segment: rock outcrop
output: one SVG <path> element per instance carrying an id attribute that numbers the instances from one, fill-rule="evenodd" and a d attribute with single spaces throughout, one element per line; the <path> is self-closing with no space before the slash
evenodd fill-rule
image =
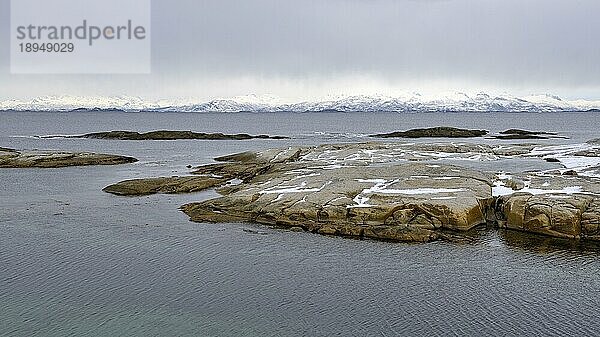
<path id="1" fill-rule="evenodd" d="M 206 165 L 198 167 L 193 171 L 191 176 L 180 176 L 136 179 L 122 181 L 108 186 L 103 189 L 104 192 L 122 196 L 137 196 L 161 193 L 162 194 L 174 194 L 198 192 L 206 189 L 220 187 L 223 192 L 232 190 L 236 188 L 237 183 L 250 180 L 255 177 L 271 169 L 274 164 L 283 162 L 289 159 L 289 155 L 284 155 L 285 149 L 276 161 L 270 162 L 261 162 L 254 153 L 243 153 L 217 158 L 214 160 L 228 163 L 221 163 Z"/>
<path id="2" fill-rule="evenodd" d="M 442 236 L 440 229 L 467 230 L 486 222 L 485 213 L 492 203 L 490 180 L 477 172 L 452 166 L 430 167 L 424 164 L 401 164 L 386 167 L 304 168 L 291 167 L 291 170 L 261 175 L 234 192 L 219 198 L 183 206 L 182 210 L 194 220 L 200 222 L 249 221 L 286 227 L 300 227 L 308 231 L 324 234 L 350 236 L 403 241 L 430 241 Z"/>
<path id="3" fill-rule="evenodd" d="M 191 193 L 218 186 L 224 183 L 228 179 L 208 176 L 186 176 L 184 177 L 164 177 L 127 180 L 105 187 L 102 191 L 113 194 L 124 196 L 139 196 L 159 193 L 166 194 Z"/>
<path id="4" fill-rule="evenodd" d="M 540 131 L 532 131 L 517 129 L 510 129 L 501 132 L 497 135 L 492 136 L 492 138 L 500 139 L 505 140 L 513 140 L 536 139 L 543 139 L 560 138 L 565 139 L 568 137 L 559 136 L 557 133 Z"/>
<path id="5" fill-rule="evenodd" d="M 106 154 L 101 154 L 82 152 L 45 151 L 39 150 L 17 150 L 0 148 L 0 168 L 56 168 L 72 166 L 107 165 L 115 165 L 119 164 L 132 163 L 138 160 L 131 157 Z"/>
<path id="6" fill-rule="evenodd" d="M 265 151 L 257 154 L 242 154 L 220 159 L 235 160 L 231 163 L 211 165 L 199 168 L 198 172 L 234 177 L 235 168 L 244 168 L 238 178 L 244 180 L 243 184 L 223 190 L 224 196 L 203 202 L 185 205 L 181 208 L 192 220 L 200 222 L 232 222 L 247 221 L 298 229 L 324 234 L 402 241 L 431 241 L 445 236 L 444 230 L 464 231 L 486 222 L 486 213 L 493 203 L 491 192 L 491 177 L 476 171 L 450 165 L 432 165 L 416 163 L 394 163 L 378 167 L 367 163 L 381 150 L 381 161 L 390 149 L 380 144 L 352 144 Z M 350 154 L 356 155 L 354 160 L 347 160 Z M 345 165 L 335 164 L 345 158 Z M 360 153 L 366 157 L 361 160 Z"/>
<path id="7" fill-rule="evenodd" d="M 557 197 L 553 195 L 542 195 L 518 194 L 502 200 L 501 208 L 507 221 L 502 223 L 501 227 L 534 233 L 573 239 L 591 239 L 596 240 L 600 239 L 599 225 L 600 213 L 600 203 L 598 199 L 590 196 L 582 195 L 573 195 L 566 197 Z"/>
<path id="8" fill-rule="evenodd" d="M 489 133 L 485 130 L 476 130 L 462 129 L 450 127 L 435 127 L 431 128 L 413 129 L 406 131 L 401 131 L 389 133 L 371 135 L 368 137 L 379 138 L 463 138 L 482 137 Z"/>
<path id="9" fill-rule="evenodd" d="M 498 216 L 498 227 L 564 238 L 575 239 L 600 240 L 600 187 L 600 182 L 592 178 L 586 177 L 565 177 L 548 175 L 532 177 L 526 182 L 526 186 L 518 190 L 513 194 L 499 196 L 496 207 Z"/>
<path id="10" fill-rule="evenodd" d="M 600 240 L 600 181 L 596 176 L 599 169 L 595 164 L 598 151 L 594 146 L 552 146 L 542 147 L 530 144 L 493 145 L 458 143 L 423 144 L 415 143 L 364 143 L 360 144 L 331 144 L 312 147 L 295 147 L 243 153 L 217 158 L 218 163 L 198 167 L 187 177 L 156 178 L 126 181 L 107 187 L 105 191 L 121 195 L 139 195 L 153 193 L 185 193 L 215 187 L 222 197 L 182 206 L 182 210 L 195 222 L 254 222 L 322 234 L 386 240 L 424 242 L 439 239 L 452 238 L 481 224 L 561 238 L 588 240 Z M 537 160 L 545 165 L 544 158 L 558 158 L 554 165 L 564 165 L 565 169 L 555 168 L 518 176 L 487 173 L 450 164 L 454 162 L 511 160 L 508 158 L 522 158 L 528 161 Z"/>

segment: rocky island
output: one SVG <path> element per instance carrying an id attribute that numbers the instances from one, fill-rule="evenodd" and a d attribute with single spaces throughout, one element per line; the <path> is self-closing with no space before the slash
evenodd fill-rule
<path id="1" fill-rule="evenodd" d="M 371 135 L 368 137 L 377 138 L 468 138 L 481 137 L 490 133 L 486 130 L 473 130 L 450 127 L 435 127 L 429 128 L 413 129 L 405 131 L 399 131 L 388 133 Z"/>
<path id="2" fill-rule="evenodd" d="M 510 129 L 501 132 L 497 135 L 492 136 L 492 138 L 506 140 L 512 140 L 535 139 L 550 139 L 555 138 L 567 139 L 567 137 L 560 136 L 556 133 L 552 132 L 538 131 L 532 131 L 517 129 Z"/>
<path id="3" fill-rule="evenodd" d="M 200 176 L 190 176 L 180 177 L 176 176 L 174 177 L 164 177 L 141 179 L 135 179 L 123 181 L 106 187 L 102 190 L 108 193 L 124 196 L 138 196 L 154 194 L 158 193 L 169 194 L 190 193 L 221 185 L 228 180 L 222 177 Z"/>
<path id="4" fill-rule="evenodd" d="M 460 233 L 484 224 L 504 228 L 571 239 L 600 240 L 600 147 L 590 143 L 585 147 L 544 146 L 529 144 L 495 145 L 460 143 L 415 144 L 411 143 L 362 143 L 276 149 L 253 153 L 249 152 L 218 158 L 219 163 L 198 167 L 189 177 L 163 177 L 122 182 L 107 187 L 105 191 L 121 195 L 188 192 L 215 187 L 222 197 L 180 207 L 192 220 L 199 222 L 252 222 L 323 234 L 386 240 L 423 242 L 454 237 Z M 453 163 L 476 161 L 510 160 L 511 158 L 544 161 L 547 157 L 556 159 L 556 169 L 533 171 L 516 176 L 501 172 L 486 172 Z"/>
<path id="5" fill-rule="evenodd" d="M 0 148 L 0 168 L 56 168 L 74 166 L 107 165 L 113 165 L 137 162 L 137 159 L 131 157 L 116 155 L 91 153 L 85 152 L 70 152 L 46 150 L 17 150 L 6 148 Z"/>

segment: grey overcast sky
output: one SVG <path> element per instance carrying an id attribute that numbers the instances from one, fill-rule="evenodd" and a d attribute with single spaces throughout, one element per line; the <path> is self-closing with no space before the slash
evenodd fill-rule
<path id="1" fill-rule="evenodd" d="M 393 94 L 399 91 L 435 92 L 448 90 L 505 92 L 519 95 L 551 93 L 567 98 L 600 99 L 600 0 L 152 0 L 152 73 L 148 75 L 10 75 L 9 70 L 9 0 L 0 0 L 0 53 L 0 99 L 27 98 L 44 95 L 130 95 L 157 98 L 193 97 L 203 99 L 249 94 L 272 94 L 292 99 L 307 99 L 334 94 Z"/>

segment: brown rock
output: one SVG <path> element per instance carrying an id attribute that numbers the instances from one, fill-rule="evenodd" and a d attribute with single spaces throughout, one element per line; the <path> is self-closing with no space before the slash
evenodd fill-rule
<path id="1" fill-rule="evenodd" d="M 422 164 L 400 164 L 383 167 L 345 167 L 332 169 L 326 166 L 294 171 L 298 167 L 296 161 L 286 169 L 284 164 L 241 185 L 239 190 L 219 198 L 183 206 L 182 210 L 197 222 L 248 221 L 287 227 L 299 226 L 320 234 L 365 237 L 403 241 L 427 241 L 439 238 L 434 231 L 438 229 L 467 230 L 485 222 L 486 207 L 492 204 L 490 182 L 486 176 L 474 171 L 453 166 L 431 166 Z"/>
<path id="2" fill-rule="evenodd" d="M 594 218 L 591 213 L 587 213 L 586 217 L 588 226 L 587 232 L 582 231 L 582 222 L 583 216 L 593 199 L 591 196 L 581 195 L 556 196 L 552 194 L 533 195 L 527 194 L 521 194 L 506 197 L 502 197 L 503 201 L 503 211 L 507 219 L 505 227 L 509 229 L 513 229 L 558 237 L 579 239 L 583 235 L 589 237 L 595 235 L 596 231 L 594 225 L 598 218 Z"/>
<path id="3" fill-rule="evenodd" d="M 228 179 L 220 178 L 216 178 L 208 176 L 187 176 L 183 177 L 166 177 L 128 180 L 107 186 L 102 190 L 108 193 L 124 196 L 133 196 L 146 195 L 158 193 L 170 194 L 187 193 L 196 192 L 223 184 Z"/>
<path id="4" fill-rule="evenodd" d="M 0 149 L 0 167 L 5 168 L 57 168 L 73 166 L 108 165 L 113 165 L 137 162 L 137 159 L 130 157 L 116 155 L 76 152 L 49 151 L 33 150 L 26 150 L 20 151 L 9 149 Z"/>

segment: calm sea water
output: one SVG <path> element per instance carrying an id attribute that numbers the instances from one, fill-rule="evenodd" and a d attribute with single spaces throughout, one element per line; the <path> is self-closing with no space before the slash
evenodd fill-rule
<path id="1" fill-rule="evenodd" d="M 511 127 L 559 132 L 572 139 L 546 142 L 578 143 L 599 136 L 600 114 L 588 113 L 556 114 L 360 114 L 250 114 L 104 113 L 0 113 L 0 147 L 79 150 L 131 155 L 141 162 L 123 166 L 20 170 L 0 169 L 0 335 L 15 336 L 188 336 L 286 336 L 503 335 L 600 335 L 600 247 L 489 229 L 479 229 L 470 233 L 475 239 L 473 243 L 404 244 L 354 240 L 291 232 L 250 224 L 196 224 L 176 209 L 182 204 L 216 196 L 213 191 L 179 196 L 158 195 L 139 198 L 116 197 L 102 192 L 102 187 L 123 179 L 161 175 L 186 174 L 186 165 L 209 163 L 214 156 L 249 150 L 329 142 L 365 141 L 364 134 L 420 127 L 444 125 L 500 131 Z M 159 129 L 280 134 L 293 136 L 293 140 L 211 141 L 114 141 L 71 139 L 36 139 L 36 135 L 70 134 L 123 129 L 142 131 Z M 510 170 L 522 170 L 534 164 L 525 161 Z M 494 163 L 494 169 L 509 163 Z"/>

